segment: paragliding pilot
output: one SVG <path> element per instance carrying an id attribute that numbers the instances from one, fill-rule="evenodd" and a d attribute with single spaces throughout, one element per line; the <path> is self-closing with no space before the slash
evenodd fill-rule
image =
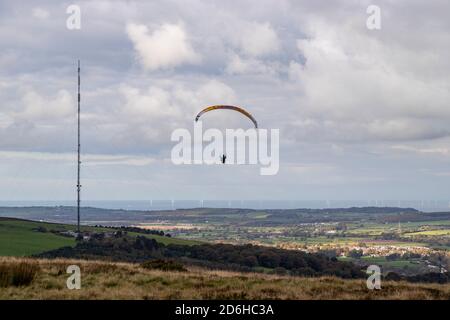
<path id="1" fill-rule="evenodd" d="M 195 117 L 195 122 L 197 122 L 202 115 L 213 110 L 222 110 L 220 109 L 232 110 L 236 111 L 244 115 L 250 119 L 253 123 L 255 127 L 255 129 L 258 129 L 258 125 L 256 119 L 248 112 L 240 107 L 227 105 L 213 105 L 215 106 L 210 106 L 205 108 L 197 114 L 196 119 Z M 224 154 L 220 157 L 222 164 L 225 164 L 226 160 L 226 155 Z"/>

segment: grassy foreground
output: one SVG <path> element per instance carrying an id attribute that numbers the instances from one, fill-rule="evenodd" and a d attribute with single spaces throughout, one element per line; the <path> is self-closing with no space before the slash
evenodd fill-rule
<path id="1" fill-rule="evenodd" d="M 364 280 L 344 280 L 332 277 L 308 278 L 222 271 L 211 271 L 198 268 L 191 268 L 186 272 L 170 272 L 144 269 L 137 264 L 61 259 L 54 260 L 4 257 L 0 257 L 0 265 L 11 265 L 27 263 L 38 270 L 33 282 L 18 287 L 10 285 L 0 289 L 0 299 L 445 299 L 450 300 L 450 284 L 443 285 L 433 284 L 414 284 L 402 282 L 382 282 L 382 289 L 378 291 L 367 290 Z M 67 290 L 66 285 L 67 275 L 66 268 L 70 265 L 78 265 L 81 269 L 82 288 L 78 290 Z"/>

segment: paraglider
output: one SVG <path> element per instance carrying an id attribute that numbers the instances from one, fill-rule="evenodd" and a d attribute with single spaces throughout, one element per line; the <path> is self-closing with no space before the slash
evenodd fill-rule
<path id="1" fill-rule="evenodd" d="M 247 111 L 237 106 L 215 105 L 203 109 L 196 115 L 192 131 L 186 128 L 178 128 L 173 131 L 171 135 L 171 141 L 176 142 L 171 151 L 171 159 L 173 164 L 178 165 L 200 165 L 204 164 L 209 165 L 220 164 L 235 165 L 260 165 L 260 175 L 276 175 L 279 170 L 279 129 L 273 129 L 259 128 L 258 123 L 254 117 Z M 238 112 L 237 115 L 244 116 L 243 120 L 248 123 L 247 129 L 240 127 L 234 129 L 229 127 L 224 130 L 218 129 L 209 124 L 210 128 L 203 132 L 203 122 L 199 119 L 207 112 L 221 109 L 225 109 Z M 222 120 L 219 126 L 223 128 L 223 123 L 222 112 L 218 112 L 219 117 L 219 121 Z"/>
<path id="2" fill-rule="evenodd" d="M 253 116 L 248 112 L 242 108 L 240 107 L 228 105 L 213 105 L 215 106 L 210 106 L 206 108 L 199 112 L 195 119 L 196 123 L 202 115 L 210 111 L 224 109 L 229 110 L 233 110 L 239 112 L 249 118 L 253 123 L 257 130 L 258 126 L 257 122 Z"/>
<path id="3" fill-rule="evenodd" d="M 253 123 L 257 130 L 258 126 L 256 119 L 248 112 L 242 108 L 240 107 L 228 105 L 213 105 L 215 106 L 211 106 L 207 107 L 198 113 L 195 119 L 196 123 L 202 115 L 210 111 L 223 109 L 228 110 L 233 110 L 238 112 L 244 115 L 250 119 Z M 224 165 L 226 161 L 226 156 L 224 153 L 221 157 L 221 161 Z"/>

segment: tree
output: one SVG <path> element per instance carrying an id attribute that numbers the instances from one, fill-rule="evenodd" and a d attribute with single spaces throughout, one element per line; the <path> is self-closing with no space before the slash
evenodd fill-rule
<path id="1" fill-rule="evenodd" d="M 401 255 L 397 253 L 392 253 L 394 254 L 391 254 L 387 256 L 386 257 L 387 260 L 390 261 L 398 260 L 401 256 Z"/>
<path id="2" fill-rule="evenodd" d="M 363 256 L 363 252 L 362 250 L 358 250 L 354 249 L 350 251 L 348 255 L 352 258 L 359 259 Z"/>

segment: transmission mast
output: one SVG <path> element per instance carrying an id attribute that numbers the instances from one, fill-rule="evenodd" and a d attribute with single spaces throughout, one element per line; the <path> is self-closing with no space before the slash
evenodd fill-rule
<path id="1" fill-rule="evenodd" d="M 80 177 L 80 168 L 81 164 L 80 153 L 81 149 L 80 136 L 80 60 L 78 60 L 78 99 L 77 97 L 78 103 L 77 125 L 77 139 L 78 137 L 77 144 L 77 232 L 79 236 L 80 234 L 80 194 L 81 190 Z"/>

